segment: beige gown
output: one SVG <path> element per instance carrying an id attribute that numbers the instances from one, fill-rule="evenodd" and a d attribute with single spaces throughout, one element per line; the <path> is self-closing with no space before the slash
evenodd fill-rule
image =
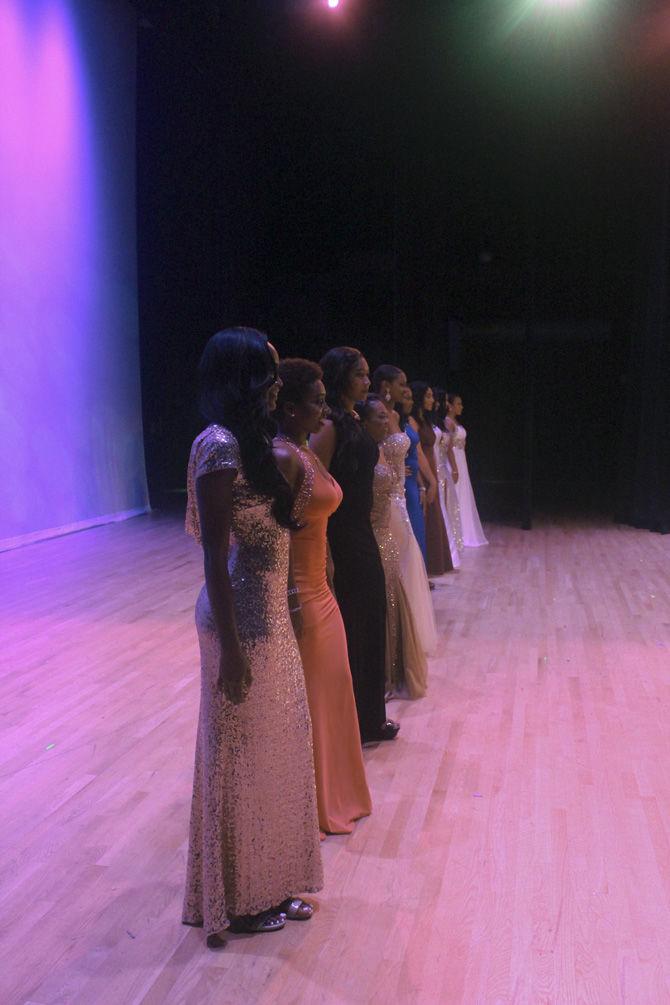
<path id="1" fill-rule="evenodd" d="M 390 528 L 399 551 L 402 582 L 410 604 L 414 621 L 423 649 L 427 656 L 435 655 L 437 647 L 437 631 L 433 603 L 424 561 L 419 544 L 416 539 L 406 504 L 405 481 L 406 475 L 405 468 L 410 442 L 409 436 L 403 430 L 388 435 L 383 444 L 384 457 L 394 476 L 393 492 L 391 502 Z"/>
<path id="2" fill-rule="evenodd" d="M 371 522 L 382 560 L 385 575 L 387 600 L 386 635 L 386 678 L 387 688 L 395 693 L 406 690 L 410 698 L 415 699 L 425 696 L 427 685 L 427 663 L 423 645 L 419 637 L 409 601 L 402 581 L 399 548 L 391 529 L 391 510 L 394 485 L 394 473 L 388 464 L 378 463 L 375 468 Z"/>
<path id="3" fill-rule="evenodd" d="M 200 541 L 195 485 L 198 476 L 221 469 L 234 469 L 231 553 L 229 563 L 238 631 L 244 652 L 250 663 L 253 680 L 247 699 L 236 707 L 217 688 L 220 648 L 205 586 L 201 591 L 195 609 L 201 656 L 201 689 L 183 922 L 203 926 L 207 935 L 226 929 L 232 916 L 259 913 L 300 892 L 320 890 L 323 881 L 317 813 L 310 720 L 302 666 L 288 611 L 287 592 L 289 531 L 279 526 L 270 513 L 270 500 L 254 493 L 243 474 L 237 441 L 227 429 L 212 424 L 194 440 L 188 468 L 187 530 Z"/>

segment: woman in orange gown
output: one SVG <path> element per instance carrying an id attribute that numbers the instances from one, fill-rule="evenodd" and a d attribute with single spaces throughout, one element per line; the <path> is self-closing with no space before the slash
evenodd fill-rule
<path id="1" fill-rule="evenodd" d="M 288 358 L 279 364 L 279 373 L 282 383 L 275 415 L 279 430 L 275 443 L 275 455 L 278 465 L 295 492 L 294 517 L 302 527 L 291 533 L 291 558 L 292 584 L 289 588 L 289 606 L 292 611 L 303 666 L 312 725 L 319 825 L 324 833 L 350 833 L 356 820 L 371 813 L 371 801 L 366 779 L 344 626 L 337 602 L 327 582 L 326 569 L 327 550 L 326 533 L 328 519 L 343 499 L 341 489 L 306 443 L 307 437 L 322 427 L 325 411 L 325 390 L 320 367 L 306 360 Z"/>

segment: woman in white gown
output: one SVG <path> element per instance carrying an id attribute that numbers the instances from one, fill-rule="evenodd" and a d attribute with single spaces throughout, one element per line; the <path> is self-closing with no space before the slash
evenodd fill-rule
<path id="1" fill-rule="evenodd" d="M 444 427 L 439 424 L 439 415 L 435 412 L 434 421 L 434 428 L 436 436 L 436 454 L 440 504 L 447 533 L 452 561 L 454 569 L 460 569 L 463 541 L 460 520 L 460 511 L 455 487 L 459 476 L 453 448 L 453 441 L 456 428 L 447 415 L 444 421 Z"/>
<path id="2" fill-rule="evenodd" d="M 393 473 L 393 485 L 390 527 L 400 553 L 401 579 L 408 598 L 417 630 L 426 654 L 433 655 L 437 647 L 437 632 L 433 605 L 424 561 L 408 515 L 405 497 L 405 460 L 410 444 L 409 438 L 401 427 L 401 420 L 395 406 L 402 410 L 407 389 L 407 380 L 403 370 L 388 364 L 377 368 L 373 375 L 372 388 L 382 401 L 389 415 L 389 433 L 382 445 L 386 460 Z"/>
<path id="3" fill-rule="evenodd" d="M 458 479 L 455 486 L 459 509 L 463 543 L 465 547 L 479 547 L 488 544 L 480 520 L 470 479 L 466 456 L 466 431 L 460 424 L 459 419 L 463 410 L 463 404 L 460 395 L 448 393 L 447 398 L 449 405 L 449 416 L 454 420 L 456 427 L 453 437 L 454 454 L 458 471 Z"/>

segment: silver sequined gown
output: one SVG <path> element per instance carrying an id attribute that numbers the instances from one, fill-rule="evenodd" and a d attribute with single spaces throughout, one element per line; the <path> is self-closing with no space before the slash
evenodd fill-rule
<path id="1" fill-rule="evenodd" d="M 379 462 L 375 467 L 373 488 L 372 525 L 384 569 L 386 589 L 386 683 L 389 690 L 398 693 L 406 690 L 410 698 L 419 698 L 425 696 L 427 685 L 427 662 L 423 646 L 416 627 L 409 600 L 402 581 L 399 547 L 391 528 L 392 499 L 394 490 L 394 470 L 387 464 Z"/>
<path id="2" fill-rule="evenodd" d="M 201 655 L 201 699 L 196 749 L 189 849 L 183 919 L 188 924 L 203 925 L 207 935 L 226 929 L 232 916 L 258 913 L 300 892 L 320 889 L 323 881 L 316 803 L 311 730 L 302 666 L 288 611 L 287 594 L 289 531 L 279 526 L 270 513 L 270 501 L 254 493 L 243 474 L 237 441 L 227 429 L 213 424 L 197 437 L 192 447 L 188 470 L 187 530 L 200 542 L 195 486 L 197 477 L 220 469 L 236 469 L 233 487 L 232 537 L 229 564 L 238 630 L 243 649 L 250 663 L 253 680 L 247 699 L 238 707 L 227 701 L 217 687 L 220 647 L 205 586 L 196 603 L 196 619 Z"/>
<path id="3" fill-rule="evenodd" d="M 407 510 L 405 487 L 405 468 L 407 455 L 410 447 L 410 437 L 403 431 L 388 434 L 383 443 L 384 459 L 393 473 L 393 488 L 391 499 L 390 528 L 399 551 L 401 579 L 411 607 L 414 620 L 425 655 L 433 655 L 437 648 L 437 631 L 432 599 L 424 560 Z"/>
<path id="4" fill-rule="evenodd" d="M 452 445 L 452 434 L 450 430 L 435 426 L 438 485 L 439 496 L 444 521 L 447 532 L 453 567 L 456 569 L 460 568 L 463 545 L 459 505 L 448 455 L 449 449 Z"/>

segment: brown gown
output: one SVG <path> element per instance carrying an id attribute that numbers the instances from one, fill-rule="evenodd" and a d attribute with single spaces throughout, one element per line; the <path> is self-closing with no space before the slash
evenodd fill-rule
<path id="1" fill-rule="evenodd" d="M 425 519 L 427 562 L 427 570 L 429 575 L 438 576 L 453 570 L 448 537 L 443 518 L 439 494 L 435 498 L 426 508 Z M 437 463 L 434 450 L 436 439 L 436 435 L 431 424 L 425 420 L 418 422 L 418 430 L 423 452 L 430 466 L 436 481 L 439 485 Z"/>
<path id="2" fill-rule="evenodd" d="M 324 833 L 351 833 L 356 820 L 371 813 L 372 806 L 366 778 L 344 626 L 339 608 L 326 579 L 326 535 L 328 519 L 341 503 L 342 490 L 308 447 L 299 448 L 290 441 L 282 440 L 299 454 L 306 473 L 295 503 L 294 516 L 303 527 L 291 534 L 291 554 L 293 574 L 302 608 L 302 630 L 298 640 L 305 676 L 312 726 L 319 826 Z"/>
<path id="3" fill-rule="evenodd" d="M 395 692 L 406 690 L 411 699 L 424 697 L 427 687 L 427 662 L 423 645 L 417 630 L 410 603 L 402 581 L 399 547 L 391 528 L 391 514 L 395 477 L 393 469 L 386 463 L 378 463 L 375 468 L 371 522 L 384 568 L 387 601 L 386 634 L 386 681 L 388 689 Z"/>
<path id="4" fill-rule="evenodd" d="M 239 638 L 254 677 L 247 698 L 239 705 L 231 704 L 217 686 L 221 649 L 205 585 L 196 603 L 196 620 L 201 656 L 201 689 L 183 922 L 203 926 L 207 935 L 224 930 L 235 915 L 256 914 L 302 892 L 320 889 L 323 881 L 316 802 L 310 720 L 302 666 L 288 611 L 287 589 L 290 534 L 270 514 L 271 499 L 256 495 L 244 477 L 237 441 L 229 430 L 212 424 L 194 440 L 188 470 L 187 531 L 201 541 L 194 485 L 200 476 L 222 469 L 234 469 L 231 545 L 229 567 Z"/>

